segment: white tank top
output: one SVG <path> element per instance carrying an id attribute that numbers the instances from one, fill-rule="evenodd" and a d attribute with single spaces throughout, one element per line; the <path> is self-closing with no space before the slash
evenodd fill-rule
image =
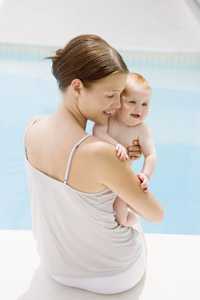
<path id="1" fill-rule="evenodd" d="M 118 274 L 132 267 L 140 257 L 145 248 L 143 232 L 135 229 L 118 224 L 115 218 L 113 207 L 113 203 L 117 195 L 111 190 L 107 188 L 103 191 L 90 193 L 88 192 L 82 192 L 68 185 L 67 181 L 73 156 L 78 146 L 87 138 L 92 135 L 87 134 L 74 145 L 70 153 L 66 168 L 65 178 L 63 182 L 53 178 L 32 166 L 28 161 L 27 152 L 25 146 L 25 163 L 30 201 L 32 221 L 32 229 L 33 235 L 36 241 L 37 250 L 41 261 L 51 276 L 63 276 L 75 278 L 90 278 L 109 276 Z"/>

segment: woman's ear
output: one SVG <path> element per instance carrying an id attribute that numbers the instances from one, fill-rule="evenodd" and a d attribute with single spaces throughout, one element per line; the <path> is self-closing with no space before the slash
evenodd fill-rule
<path id="1" fill-rule="evenodd" d="M 71 83 L 71 85 L 72 89 L 76 96 L 79 96 L 82 88 L 83 88 L 83 84 L 81 80 L 79 79 L 73 79 Z"/>

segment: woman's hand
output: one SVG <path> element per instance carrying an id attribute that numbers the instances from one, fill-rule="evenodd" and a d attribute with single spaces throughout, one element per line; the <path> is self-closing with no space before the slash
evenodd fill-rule
<path id="1" fill-rule="evenodd" d="M 139 158 L 140 158 L 140 157 L 142 153 L 141 148 L 139 144 L 139 140 L 138 139 L 134 139 L 132 142 L 132 144 L 126 147 L 127 149 L 128 154 L 129 158 L 130 159 L 135 160 Z"/>
<path id="2" fill-rule="evenodd" d="M 129 160 L 129 156 L 128 156 L 126 147 L 125 147 L 122 145 L 118 143 L 115 148 L 116 149 L 116 153 L 117 157 L 121 160 Z"/>

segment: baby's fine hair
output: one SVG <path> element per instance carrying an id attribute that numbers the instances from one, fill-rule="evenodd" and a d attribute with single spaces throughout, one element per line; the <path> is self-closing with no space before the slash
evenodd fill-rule
<path id="1" fill-rule="evenodd" d="M 141 85 L 146 89 L 152 90 L 151 89 L 151 88 L 148 81 L 140 74 L 135 72 L 130 72 L 129 74 L 134 81 L 136 82 L 140 85 Z"/>

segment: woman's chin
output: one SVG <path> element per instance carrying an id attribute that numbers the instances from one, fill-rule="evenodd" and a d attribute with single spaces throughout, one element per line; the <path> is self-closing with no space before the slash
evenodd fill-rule
<path id="1" fill-rule="evenodd" d="M 98 118 L 90 118 L 90 120 L 99 125 L 106 125 L 108 120 L 108 116 L 104 115 L 102 116 L 104 117 Z"/>

